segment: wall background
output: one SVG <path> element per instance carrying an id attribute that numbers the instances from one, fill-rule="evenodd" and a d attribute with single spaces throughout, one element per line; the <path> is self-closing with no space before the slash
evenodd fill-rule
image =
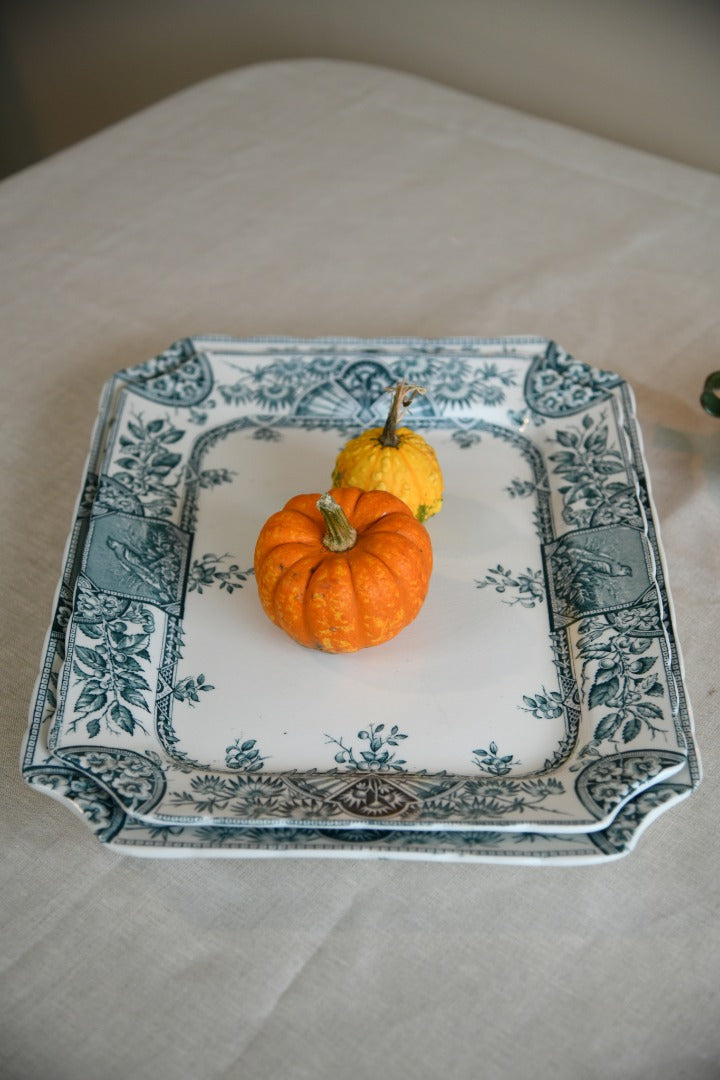
<path id="1" fill-rule="evenodd" d="M 501 103 L 699 167 L 720 171 L 720 0 L 4 0 L 0 8 L 0 176 L 22 168 L 178 90 L 217 73 L 254 62 L 295 57 L 325 57 L 368 62 L 418 74 Z"/>

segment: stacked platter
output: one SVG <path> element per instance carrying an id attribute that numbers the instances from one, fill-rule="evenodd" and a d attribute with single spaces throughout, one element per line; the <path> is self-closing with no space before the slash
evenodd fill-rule
<path id="1" fill-rule="evenodd" d="M 78 810 L 105 844 L 135 855 L 297 855 L 453 859 L 565 865 L 612 859 L 629 852 L 650 820 L 694 791 L 700 776 L 666 576 L 631 392 L 620 376 L 588 367 L 547 339 L 238 339 L 212 336 L 181 340 L 155 359 L 119 372 L 104 388 L 29 720 L 21 767 L 28 782 Z M 336 454 L 348 438 L 385 419 L 388 387 L 402 379 L 426 387 L 406 421 L 434 445 L 445 477 L 444 509 L 427 523 L 436 558 L 428 597 L 417 619 L 388 643 L 346 656 L 301 648 L 268 620 L 260 607 L 252 571 L 255 540 L 264 521 L 295 494 L 328 490 Z"/>

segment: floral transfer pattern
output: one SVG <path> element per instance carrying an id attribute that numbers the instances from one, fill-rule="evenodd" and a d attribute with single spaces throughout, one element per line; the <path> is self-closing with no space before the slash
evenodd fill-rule
<path id="1" fill-rule="evenodd" d="M 578 765 L 586 758 L 604 756 L 601 747 L 608 743 L 616 749 L 633 742 L 645 730 L 652 740 L 659 736 L 668 736 L 668 729 L 664 726 L 667 713 L 660 703 L 666 695 L 666 688 L 659 675 L 662 664 L 659 645 L 660 639 L 646 633 L 650 622 L 642 622 L 643 633 L 634 633 L 632 622 L 627 629 L 616 626 L 601 616 L 579 622 L 578 654 L 582 667 L 582 680 L 586 690 L 588 707 L 597 718 L 592 738 L 579 749 Z"/>
<path id="2" fill-rule="evenodd" d="M 148 733 L 151 697 L 149 641 L 155 629 L 155 618 L 149 607 L 141 603 L 100 592 L 89 583 L 79 589 L 76 598 L 75 642 L 72 671 L 79 694 L 74 701 L 74 715 L 67 728 L 72 733 L 81 725 L 89 738 L 97 737 L 103 729 L 110 734 L 126 733 L 132 736 L 138 730 Z"/>
<path id="3" fill-rule="evenodd" d="M 533 570 L 529 567 L 523 572 L 514 574 L 499 563 L 495 568 L 489 568 L 484 579 L 475 580 L 476 587 L 481 589 L 491 585 L 498 594 L 508 594 L 508 598 L 504 598 L 504 602 L 511 605 L 518 604 L 526 608 L 533 608 L 545 600 L 545 590 L 542 570 Z"/>
<path id="4" fill-rule="evenodd" d="M 77 808 L 98 838 L 122 853 L 153 853 L 212 855 L 225 851 L 239 855 L 258 852 L 342 854 L 347 848 L 357 854 L 468 860 L 481 862 L 564 863 L 591 863 L 629 853 L 650 815 L 693 790 L 688 778 L 674 778 L 673 783 L 661 783 L 644 790 L 624 805 L 608 827 L 588 834 L 482 831 L 404 830 L 376 828 L 316 829 L 306 827 L 264 828 L 241 826 L 198 827 L 173 825 L 152 825 L 128 816 L 110 795 L 90 778 L 61 766 L 35 766 L 27 771 L 29 784 L 58 795 Z"/>
<path id="5" fill-rule="evenodd" d="M 157 517 L 169 517 L 176 506 L 181 473 L 178 468 L 182 462 L 182 454 L 177 451 L 176 444 L 185 437 L 185 432 L 172 424 L 169 418 L 156 417 L 146 422 L 141 413 L 136 413 L 127 423 L 125 432 L 119 436 L 120 455 L 116 457 L 111 480 L 130 496 L 138 499 L 147 515 Z"/>
<path id="6" fill-rule="evenodd" d="M 194 560 L 189 571 L 187 587 L 187 592 L 196 592 L 200 595 L 207 589 L 215 586 L 230 595 L 237 589 L 242 589 L 253 572 L 253 568 L 242 569 L 237 561 L 229 554 L 218 555 L 213 553 L 206 553 L 202 556 Z"/>
<path id="7" fill-rule="evenodd" d="M 489 362 L 479 366 L 460 356 L 451 358 L 433 355 L 432 350 L 409 351 L 390 363 L 372 350 L 350 364 L 334 350 L 309 358 L 290 347 L 277 348 L 278 357 L 273 363 L 255 367 L 236 366 L 236 379 L 231 383 L 218 383 L 218 392 L 225 405 L 244 406 L 253 405 L 261 415 L 291 411 L 304 416 L 334 413 L 341 419 L 345 414 L 356 428 L 372 416 L 381 416 L 386 409 L 385 389 L 391 384 L 402 378 L 426 386 L 429 398 L 414 407 L 414 416 L 442 414 L 481 403 L 491 407 L 504 403 L 509 388 L 517 383 L 517 371 Z"/>
<path id="8" fill-rule="evenodd" d="M 316 823 L 323 819 L 339 825 L 359 820 L 367 823 L 386 822 L 419 826 L 424 822 L 455 822 L 459 815 L 487 823 L 510 817 L 521 820 L 541 810 L 551 820 L 554 814 L 560 823 L 566 815 L 560 803 L 565 787 L 553 777 L 468 779 L 462 782 L 445 774 L 410 774 L 403 771 L 330 771 L 323 773 L 267 773 L 258 769 L 228 777 L 209 773 L 192 776 L 189 787 L 171 793 L 171 804 L 189 812 L 190 816 L 205 816 L 219 824 L 245 820 L 260 822 L 280 819 Z"/>
<path id="9" fill-rule="evenodd" d="M 150 755 L 142 755 L 129 750 L 119 750 L 101 746 L 97 747 L 78 747 L 57 752 L 57 757 L 94 780 L 113 795 L 127 811 L 140 813 L 156 804 L 164 791 L 166 782 L 164 774 L 157 758 Z"/>
<path id="10" fill-rule="evenodd" d="M 213 383 L 212 369 L 208 357 L 195 349 L 193 342 L 188 338 L 169 347 L 164 353 L 134 368 L 127 369 L 120 374 L 133 386 L 136 393 L 157 403 L 194 408 L 204 401 L 211 391 Z"/>
<path id="11" fill-rule="evenodd" d="M 679 719 L 676 714 L 679 675 L 662 637 L 673 631 L 656 603 L 664 582 L 632 596 L 621 591 L 630 576 L 642 584 L 639 564 L 631 565 L 597 544 L 619 528 L 647 532 L 647 497 L 637 478 L 643 467 L 620 432 L 629 402 L 614 412 L 625 392 L 618 377 L 580 364 L 550 342 L 530 348 L 522 339 L 483 344 L 484 359 L 476 342 L 320 343 L 315 346 L 280 340 L 262 349 L 211 339 L 180 343 L 155 361 L 121 374 L 132 396 L 146 399 L 127 408 L 105 461 L 91 456 L 88 470 L 100 479 L 88 488 L 90 515 L 123 514 L 146 520 L 147 551 L 106 543 L 130 584 L 124 596 L 109 592 L 90 575 L 77 582 L 77 561 L 68 564 L 60 595 L 71 621 L 56 614 L 57 633 L 69 624 L 69 656 L 61 680 L 53 670 L 41 688 L 35 713 L 57 732 L 55 713 L 85 694 L 80 715 L 66 714 L 65 734 L 74 726 L 91 740 L 152 735 L 154 702 L 200 703 L 213 685 L 204 675 L 173 675 L 179 653 L 165 655 L 158 674 L 147 645 L 161 629 L 170 644 L 177 643 L 175 597 L 163 591 L 183 563 L 182 547 L 161 548 L 169 534 L 154 529 L 161 522 L 191 533 L 187 484 L 206 489 L 236 482 L 232 470 L 195 468 L 185 436 L 225 405 L 240 409 L 236 427 L 246 426 L 249 437 L 281 441 L 286 423 L 320 424 L 347 433 L 377 417 L 379 395 L 401 371 L 430 384 L 429 405 L 412 420 L 419 427 L 446 426 L 459 446 L 472 450 L 489 428 L 485 409 L 525 415 L 546 441 L 549 480 L 541 471 L 512 483 L 507 496 L 538 499 L 538 532 L 547 548 L 544 570 L 554 584 L 553 596 L 539 597 L 540 571 L 514 574 L 500 561 L 476 586 L 515 589 L 518 608 L 549 602 L 560 659 L 567 625 L 574 627 L 568 641 L 582 675 L 576 689 L 594 725 L 577 744 L 567 746 L 569 769 L 585 777 L 584 764 L 601 766 L 619 746 L 624 754 L 649 750 L 647 740 L 659 740 L 660 771 L 644 782 L 641 769 L 628 773 L 622 806 L 641 788 L 657 789 L 677 762 L 668 762 L 681 727 L 690 750 L 691 785 L 698 782 L 680 682 Z M 470 821 L 521 821 L 525 815 L 550 838 L 550 821 L 557 812 L 577 827 L 567 796 L 569 774 L 556 754 L 550 773 L 516 777 L 518 750 L 485 741 L 475 753 L 477 779 L 409 774 L 394 731 L 374 728 L 364 739 L 326 736 L 342 760 L 327 774 L 269 774 L 256 740 L 239 738 L 228 750 L 226 766 L 234 775 L 202 775 L 201 767 L 190 765 L 190 784 L 220 789 L 219 781 L 253 782 L 255 790 L 228 795 L 227 806 L 260 820 L 259 805 L 280 807 L 292 786 L 291 811 L 307 822 L 333 805 L 339 814 L 366 820 L 453 822 L 462 805 Z M 185 570 L 200 596 L 202 588 L 242 589 L 249 572 L 229 556 L 199 556 Z M 524 695 L 524 710 L 538 720 L 570 705 L 564 673 L 558 690 L 543 688 Z M 129 775 L 104 770 L 118 791 L 127 780 L 126 800 L 143 798 Z M 30 768 L 52 768 L 38 757 L 44 744 L 33 735 L 28 741 Z M 83 591 L 107 608 L 101 619 L 86 616 Z M 180 822 L 157 823 L 165 838 L 188 836 Z M 154 720 L 167 733 L 162 746 L 172 748 L 171 711 Z M 601 577 L 617 578 L 620 592 L 598 594 Z M 62 788 L 69 765 L 64 764 L 53 782 Z M 247 360 L 259 350 L 269 358 L 261 364 Z M 159 770 L 167 780 L 173 772 L 164 761 Z M 220 377 L 216 357 L 228 355 Z M 604 806 L 616 806 L 606 786 Z M 152 578 L 153 557 L 163 569 Z M 149 566 L 145 593 L 139 582 Z M 175 747 L 178 769 L 184 755 Z"/>
<path id="12" fill-rule="evenodd" d="M 320 817 L 348 816 L 369 820 L 423 821 L 427 819 L 452 820 L 459 812 L 478 816 L 490 821 L 508 814 L 519 816 L 538 810 L 547 800 L 546 813 L 562 813 L 550 804 L 565 792 L 562 783 L 552 778 L 508 778 L 511 769 L 520 764 L 512 754 L 500 755 L 496 743 L 491 741 L 487 749 L 473 750 L 473 764 L 493 781 L 461 780 L 442 774 L 409 773 L 406 760 L 398 756 L 397 749 L 407 737 L 395 724 L 388 727 L 382 722 L 357 731 L 357 749 L 340 738 L 327 736 L 327 743 L 334 751 L 335 766 L 321 774 L 293 772 L 259 775 L 266 762 L 256 739 L 237 739 L 226 751 L 226 765 L 238 775 L 227 778 L 210 773 L 194 776 L 189 786 L 172 794 L 173 805 L 200 816 L 221 814 L 229 820 L 239 817 L 253 819 L 280 816 L 295 820 L 314 820 Z"/>
<path id="13" fill-rule="evenodd" d="M 602 818 L 626 801 L 628 796 L 641 788 L 649 786 L 660 773 L 670 769 L 679 770 L 683 760 L 680 753 L 660 750 L 631 751 L 610 756 L 587 766 L 578 778 L 577 789 L 583 802 L 598 818 Z"/>
<path id="14" fill-rule="evenodd" d="M 391 770 L 396 771 L 403 771 L 408 762 L 399 757 L 394 749 L 407 738 L 406 734 L 400 732 L 397 725 L 392 725 L 387 731 L 385 723 L 371 724 L 357 733 L 358 740 L 365 743 L 365 748 L 358 751 L 357 755 L 352 747 L 346 746 L 342 739 L 327 736 L 327 741 L 339 748 L 335 753 L 334 758 L 336 762 L 351 771 L 362 772 Z"/>
<path id="15" fill-rule="evenodd" d="M 580 362 L 553 342 L 549 342 L 543 355 L 535 359 L 526 378 L 525 391 L 527 402 L 531 409 L 545 417 L 560 417 L 574 414 L 608 397 L 609 391 L 621 383 L 619 376 L 611 372 L 602 371 Z"/>
<path id="16" fill-rule="evenodd" d="M 629 475 L 629 465 L 619 445 L 611 443 L 607 414 L 604 409 L 596 419 L 590 414 L 584 415 L 580 424 L 558 430 L 552 440 L 560 449 L 548 454 L 548 461 L 553 463 L 553 471 L 562 481 L 557 489 L 563 500 L 562 519 L 570 527 L 629 525 L 636 528 L 642 525 L 635 485 Z"/>

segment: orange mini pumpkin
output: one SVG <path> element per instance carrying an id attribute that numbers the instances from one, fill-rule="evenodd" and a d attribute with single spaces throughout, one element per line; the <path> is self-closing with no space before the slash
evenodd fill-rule
<path id="1" fill-rule="evenodd" d="M 383 643 L 398 634 L 419 613 L 428 591 L 433 559 L 429 534 L 403 501 L 387 492 L 337 487 L 324 495 L 310 494 L 295 496 L 263 525 L 255 547 L 254 568 L 260 601 L 268 617 L 301 645 L 333 653 L 346 653 Z"/>

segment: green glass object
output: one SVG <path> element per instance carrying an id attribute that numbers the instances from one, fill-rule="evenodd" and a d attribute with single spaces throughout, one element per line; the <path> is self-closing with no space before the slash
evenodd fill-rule
<path id="1" fill-rule="evenodd" d="M 705 411 L 711 415 L 716 417 L 720 417 L 720 371 L 716 371 L 708 376 L 705 382 L 703 390 L 700 396 L 700 401 Z"/>

